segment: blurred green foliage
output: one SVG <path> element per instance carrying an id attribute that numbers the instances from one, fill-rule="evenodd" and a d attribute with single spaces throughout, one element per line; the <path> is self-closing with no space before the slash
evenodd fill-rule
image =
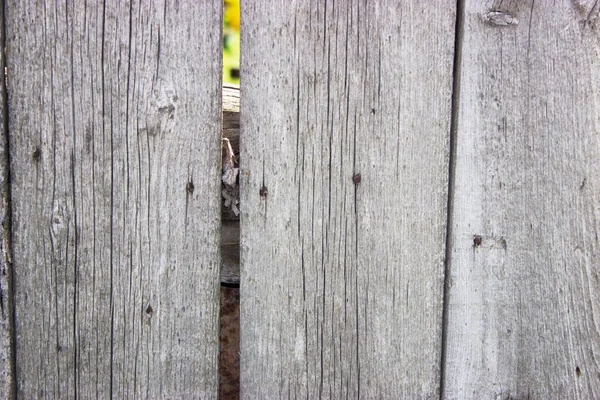
<path id="1" fill-rule="evenodd" d="M 228 83 L 239 84 L 240 46 L 240 9 L 239 0 L 224 0 L 223 39 L 223 82 Z"/>

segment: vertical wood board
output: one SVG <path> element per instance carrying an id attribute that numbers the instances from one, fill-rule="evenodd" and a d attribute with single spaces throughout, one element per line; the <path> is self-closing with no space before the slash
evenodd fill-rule
<path id="1" fill-rule="evenodd" d="M 16 341 L 18 393 L 20 397 L 93 398 L 216 398 L 218 390 L 218 351 L 220 184 L 221 1 L 171 3 L 162 1 L 98 2 L 7 2 L 7 48 L 9 77 L 10 127 L 15 263 Z"/>
<path id="2" fill-rule="evenodd" d="M 0 397 L 8 399 L 14 398 L 16 386 L 14 372 L 14 306 L 11 231 L 10 200 L 10 180 L 7 118 L 6 74 L 0 86 L 0 224 L 1 235 L 0 240 Z M 5 43 L 4 28 L 4 8 L 0 7 L 0 48 L 4 48 Z M 4 74 L 5 58 L 5 52 L 0 52 L 0 65 Z"/>
<path id="3" fill-rule="evenodd" d="M 245 399 L 268 398 L 435 398 L 439 395 L 445 236 L 455 7 L 454 2 L 292 2 L 269 4 L 258 1 L 242 2 L 241 130 L 241 230 L 241 397 Z"/>
<path id="4" fill-rule="evenodd" d="M 448 304 L 444 399 L 569 398 L 587 399 L 600 398 L 600 243 L 598 236 L 600 225 L 600 38 L 599 5 L 588 1 L 559 1 L 552 5 L 537 1 L 510 2 L 466 1 L 460 67 L 460 94 L 456 147 L 456 174 L 454 190 Z"/>

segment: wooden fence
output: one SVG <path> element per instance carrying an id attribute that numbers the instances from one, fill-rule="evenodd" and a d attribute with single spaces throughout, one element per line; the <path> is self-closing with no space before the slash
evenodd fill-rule
<path id="1" fill-rule="evenodd" d="M 241 228 L 241 398 L 248 399 L 293 398 L 600 399 L 600 3 L 589 0 L 531 1 L 242 1 L 240 194 Z M 0 176 L 2 228 L 0 363 L 0 392 L 7 398 L 217 398 L 221 208 L 221 1 L 61 1 L 5 0 L 1 20 L 6 89 L 1 96 Z"/>

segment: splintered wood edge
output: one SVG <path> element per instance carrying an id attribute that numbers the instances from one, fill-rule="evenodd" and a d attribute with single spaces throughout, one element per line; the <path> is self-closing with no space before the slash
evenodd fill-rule
<path id="1" fill-rule="evenodd" d="M 222 204 L 221 250 L 221 258 L 222 262 L 221 275 L 221 283 L 239 285 L 240 279 L 240 266 L 239 261 L 240 239 L 239 216 L 236 216 Z M 239 85 L 224 84 L 222 91 L 222 100 L 223 120 L 222 137 L 229 139 L 233 149 L 234 154 L 239 155 L 239 137 L 240 123 L 239 110 L 240 104 Z"/>

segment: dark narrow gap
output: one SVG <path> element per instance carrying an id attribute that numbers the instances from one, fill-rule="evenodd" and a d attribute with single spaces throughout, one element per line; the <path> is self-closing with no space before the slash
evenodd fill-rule
<path id="1" fill-rule="evenodd" d="M 223 0 L 223 47 L 222 56 L 223 80 L 222 91 L 222 172 L 221 248 L 220 306 L 219 319 L 219 400 L 239 399 L 240 387 L 240 256 L 239 179 L 236 180 L 239 163 L 239 135 L 240 129 L 239 112 L 240 104 L 239 31 L 240 25 L 239 0 Z M 260 195 L 266 199 L 267 191 L 263 182 Z"/>
<path id="2" fill-rule="evenodd" d="M 235 285 L 222 283 L 220 293 L 220 313 L 219 330 L 220 349 L 219 360 L 219 399 L 224 400 L 235 399 L 239 398 L 240 367 L 239 363 L 240 325 L 240 293 L 239 284 Z"/>
<path id="3" fill-rule="evenodd" d="M 73 365 L 73 374 L 74 380 L 73 384 L 74 398 L 78 399 L 79 395 L 78 391 L 79 385 L 79 345 L 77 336 L 78 318 L 77 310 L 78 302 L 78 285 L 79 241 L 78 228 L 79 216 L 77 212 L 76 172 L 75 167 L 77 158 L 75 152 L 77 148 L 76 113 L 75 108 L 75 91 L 74 84 L 75 80 L 74 47 L 74 22 L 69 20 L 69 13 L 67 8 L 66 16 L 67 36 L 67 43 L 70 43 L 70 76 L 71 114 L 71 119 L 73 130 L 73 148 L 71 152 L 71 167 L 72 201 L 75 233 L 73 247 L 74 247 L 73 268 L 73 285 L 74 287 L 72 299 L 73 303 L 72 307 L 73 313 L 72 339 L 74 348 Z M 69 24 L 71 30 L 69 33 Z"/>
<path id="4" fill-rule="evenodd" d="M 110 267 L 109 276 L 110 281 L 109 296 L 110 332 L 109 363 L 109 387 L 110 399 L 114 398 L 114 300 L 114 246 L 114 237 L 113 233 L 114 215 L 114 156 L 113 152 L 114 148 L 113 138 L 112 113 L 112 108 L 111 106 L 110 125 L 110 134 L 111 132 L 110 143 L 111 154 L 110 163 L 110 183 L 111 187 L 110 194 L 110 224 L 109 237 L 110 242 L 109 263 Z M 102 7 L 101 32 L 101 47 L 100 45 L 101 57 L 100 63 L 101 69 L 101 79 L 102 137 L 104 142 L 106 136 L 106 118 L 107 114 L 106 105 L 106 90 L 107 82 L 105 74 L 106 34 L 106 3 Z"/>
<path id="5" fill-rule="evenodd" d="M 221 257 L 219 339 L 220 343 L 219 364 L 219 396 L 221 400 L 239 398 L 240 362 L 239 346 L 240 340 L 240 237 L 239 198 L 239 182 L 231 175 L 233 170 L 237 173 L 239 157 L 239 87 L 227 84 L 223 84 L 223 91 L 222 168 L 221 199 L 221 241 L 220 245 Z"/>
<path id="6" fill-rule="evenodd" d="M 0 93 L 0 105 L 2 109 L 2 134 L 0 148 L 0 174 L 4 181 L 0 190 L 3 196 L 0 211 L 3 215 L 1 246 L 3 254 L 0 281 L 0 299 L 2 303 L 2 318 L 6 320 L 8 324 L 6 331 L 7 335 L 6 342 L 0 346 L 8 345 L 6 362 L 7 370 L 5 393 L 6 399 L 17 399 L 16 352 L 15 312 L 14 283 L 14 272 L 12 240 L 12 204 L 10 159 L 8 96 L 8 78 L 6 42 L 6 5 L 4 1 L 0 0 L 0 20 L 2 25 L 0 31 L 1 65 L 4 76 L 3 83 Z M 34 163 L 36 153 L 34 151 Z"/>
<path id="7" fill-rule="evenodd" d="M 222 196 L 221 225 L 221 239 L 220 248 L 221 252 L 220 301 L 220 330 L 219 337 L 220 343 L 219 366 L 219 396 L 221 400 L 239 398 L 239 376 L 240 372 L 239 361 L 240 323 L 239 319 L 240 305 L 240 233 L 239 204 L 234 204 L 239 198 L 239 182 L 235 182 L 232 186 L 225 182 L 233 169 L 237 169 L 239 157 L 239 140 L 232 135 L 239 135 L 239 89 L 224 85 L 223 104 L 222 165 L 223 181 L 221 185 Z M 231 104 L 227 104 L 228 93 L 235 89 L 237 97 L 237 112 L 232 111 Z"/>
<path id="8" fill-rule="evenodd" d="M 441 334 L 442 346 L 440 364 L 440 379 L 439 398 L 443 398 L 446 379 L 447 333 L 448 324 L 449 276 L 451 268 L 451 260 L 452 230 L 455 184 L 456 150 L 460 95 L 461 64 L 462 46 L 464 31 L 465 8 L 464 0 L 457 0 L 455 28 L 455 43 L 453 65 L 450 134 L 450 140 L 448 178 L 447 213 L 445 252 L 443 298 L 443 308 Z"/>

